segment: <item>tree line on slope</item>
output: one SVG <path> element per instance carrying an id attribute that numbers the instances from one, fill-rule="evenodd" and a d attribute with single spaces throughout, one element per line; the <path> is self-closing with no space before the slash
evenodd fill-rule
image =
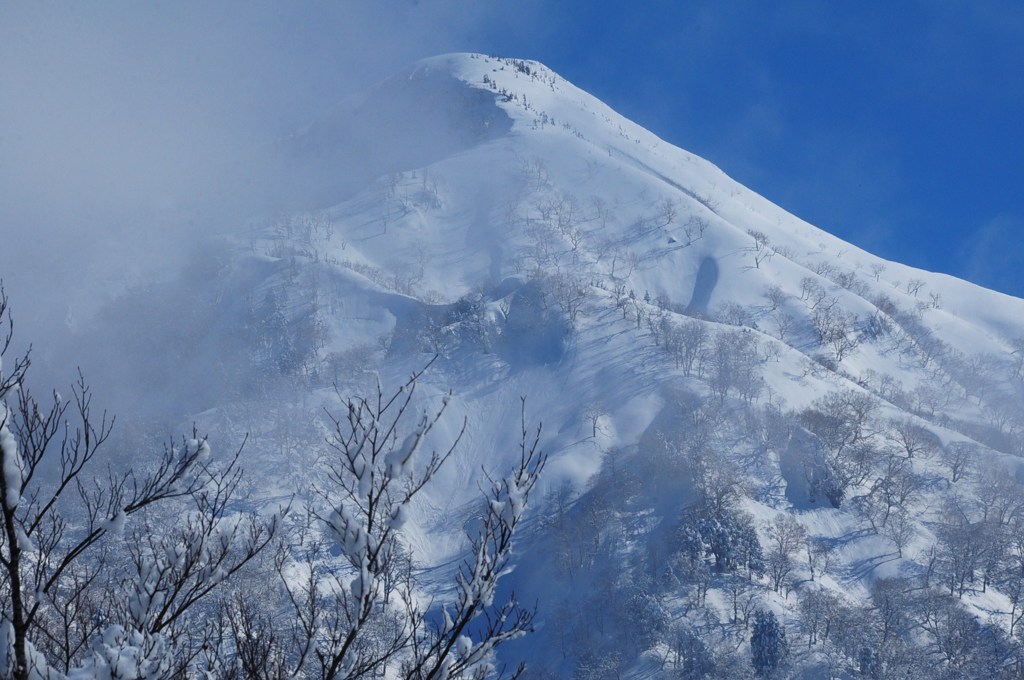
<path id="1" fill-rule="evenodd" d="M 798 674 L 811 669 L 834 678 L 848 672 L 874 678 L 1018 677 L 1024 667 L 1024 541 L 1024 496 L 1011 468 L 986 459 L 985 448 L 967 440 L 942 442 L 921 420 L 893 413 L 869 393 L 852 387 L 831 392 L 804 408 L 788 412 L 775 400 L 743 399 L 738 391 L 721 400 L 704 378 L 690 383 L 694 392 L 671 395 L 664 413 L 644 435 L 636 451 L 609 451 L 602 471 L 582 495 L 565 488 L 550 497 L 542 545 L 554 563 L 559 595 L 542 609 L 547 644 L 561 663 L 550 662 L 547 678 L 571 674 L 580 680 L 616 678 L 643 658 L 655 664 L 664 677 L 700 678 Z M 799 507 L 808 504 L 853 527 L 838 535 L 812 534 Z M 765 649 L 766 620 L 772 611 L 789 642 L 771 633 L 778 649 Z M 875 564 L 900 564 L 898 577 L 867 578 Z M 847 548 L 870 553 L 861 567 L 837 556 Z M 597 406 L 585 429 L 597 438 L 603 413 Z M 846 584 L 862 582 L 867 591 L 862 600 L 843 593 Z M 752 502 L 772 510 L 760 521 L 750 512 Z"/>

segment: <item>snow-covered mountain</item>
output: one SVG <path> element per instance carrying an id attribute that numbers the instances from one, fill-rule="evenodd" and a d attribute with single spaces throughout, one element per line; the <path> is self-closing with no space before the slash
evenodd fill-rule
<path id="1" fill-rule="evenodd" d="M 321 407 L 338 403 L 336 393 L 366 393 L 378 379 L 388 386 L 437 357 L 420 382 L 419 403 L 425 408 L 452 391 L 448 413 L 431 435 L 439 447 L 468 425 L 454 456 L 418 500 L 407 534 L 415 560 L 441 574 L 463 548 L 462 527 L 484 473 L 502 474 L 517 458 L 522 395 L 528 422 L 542 422 L 548 459 L 520 546 L 517 569 L 504 580 L 525 602 L 537 602 L 538 632 L 510 646 L 505 655 L 526 657 L 534 677 L 741 677 L 760 668 L 750 648 L 763 648 L 771 610 L 789 638 L 789 655 L 780 667 L 799 677 L 936 677 L 991 677 L 1018 672 L 1024 569 L 1024 493 L 1024 301 L 873 256 L 801 220 L 731 179 L 717 167 L 645 131 L 537 62 L 455 53 L 420 62 L 278 144 L 280 164 L 299 180 L 277 188 L 288 211 L 255 218 L 244 235 L 205 244 L 179 280 L 123 295 L 80 332 L 107 338 L 111 359 L 97 372 L 127 391 L 161 385 L 154 411 L 190 418 L 227 441 L 250 432 L 245 454 L 254 499 L 272 499 L 306 487 L 322 448 Z"/>

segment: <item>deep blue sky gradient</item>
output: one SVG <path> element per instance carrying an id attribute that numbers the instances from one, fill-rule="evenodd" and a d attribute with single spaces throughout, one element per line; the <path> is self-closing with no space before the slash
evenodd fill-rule
<path id="1" fill-rule="evenodd" d="M 931 270 L 946 272 L 1023 297 L 1024 209 L 1024 2 L 938 1 L 867 2 L 704 0 L 648 0 L 644 2 L 540 2 L 523 22 L 496 29 L 484 39 L 497 52 L 536 58 L 658 135 L 716 163 L 728 174 L 804 219 L 881 256 Z"/>

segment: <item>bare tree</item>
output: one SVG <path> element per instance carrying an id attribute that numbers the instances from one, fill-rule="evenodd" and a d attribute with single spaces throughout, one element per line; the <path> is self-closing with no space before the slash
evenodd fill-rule
<path id="1" fill-rule="evenodd" d="M 871 474 L 878 452 L 875 442 L 877 435 L 875 416 L 878 406 L 877 400 L 869 394 L 850 389 L 831 393 L 813 403 L 811 408 L 804 410 L 799 416 L 801 424 L 817 438 L 820 450 L 808 463 L 806 472 L 812 493 L 822 492 L 835 507 L 839 507 L 850 487 L 864 482 Z"/>
<path id="2" fill-rule="evenodd" d="M 804 542 L 807 563 L 811 579 L 813 582 L 818 574 L 827 574 L 831 568 L 835 550 L 834 546 L 825 539 L 813 537 L 809 537 Z"/>
<path id="3" fill-rule="evenodd" d="M 883 528 L 888 524 L 890 515 L 895 507 L 905 512 L 909 506 L 920 494 L 923 484 L 919 476 L 914 473 L 908 459 L 901 457 L 891 452 L 882 457 L 878 478 L 874 481 L 870 493 L 878 502 L 880 512 L 876 522 Z"/>
<path id="4" fill-rule="evenodd" d="M 678 216 L 678 205 L 676 201 L 669 197 L 667 197 L 658 202 L 656 209 L 656 214 L 657 226 L 663 228 L 668 228 L 674 223 Z"/>
<path id="5" fill-rule="evenodd" d="M 789 514 L 781 513 L 767 526 L 768 546 L 765 557 L 768 574 L 772 582 L 773 590 L 778 591 L 783 583 L 790 575 L 796 567 L 796 557 L 804 546 L 806 531 L 802 524 Z"/>
<path id="6" fill-rule="evenodd" d="M 832 627 L 837 617 L 842 604 L 838 597 L 824 588 L 817 587 L 809 589 L 801 598 L 798 605 L 801 619 L 801 625 L 808 639 L 808 647 L 827 641 L 832 632 Z"/>
<path id="7" fill-rule="evenodd" d="M 774 256 L 775 252 L 767 235 L 762 232 L 752 229 L 747 231 L 748 235 L 753 239 L 753 244 L 747 250 L 752 253 L 754 261 L 754 268 L 759 268 L 760 264 Z"/>
<path id="8" fill-rule="evenodd" d="M 570 323 L 575 323 L 583 305 L 586 301 L 589 291 L 589 287 L 577 277 L 570 274 L 558 273 L 545 277 L 545 284 L 560 309 L 566 316 Z"/>
<path id="9" fill-rule="evenodd" d="M 1011 605 L 1009 631 L 1011 637 L 1024 615 L 1024 524 L 1017 520 L 1009 529 L 1005 564 L 1003 566 L 999 588 L 1007 597 Z"/>
<path id="10" fill-rule="evenodd" d="M 949 501 L 946 506 L 942 523 L 937 527 L 936 534 L 939 546 L 937 568 L 938 574 L 944 579 L 950 595 L 955 595 L 961 598 L 973 583 L 982 567 L 986 540 L 984 529 L 981 523 L 971 521 L 954 501 Z"/>
<path id="11" fill-rule="evenodd" d="M 493 677 L 489 670 L 496 647 L 532 629 L 533 612 L 521 607 L 513 594 L 502 604 L 492 603 L 498 580 L 506 571 L 512 556 L 512 538 L 521 521 L 528 497 L 546 460 L 538 447 L 540 429 L 531 437 L 523 424 L 519 463 L 512 474 L 491 482 L 480 516 L 469 536 L 470 554 L 455 580 L 455 603 L 442 605 L 436 622 L 420 607 L 419 585 L 412 574 L 400 536 L 414 498 L 429 484 L 460 443 L 465 424 L 449 446 L 417 462 L 417 453 L 446 410 L 447 396 L 433 413 L 422 413 L 409 433 L 402 435 L 411 414 L 420 370 L 393 394 L 387 395 L 380 386 L 373 398 L 342 398 L 343 414 L 329 416 L 333 432 L 328 442 L 333 454 L 326 468 L 326 482 L 317 488 L 321 501 L 330 511 L 311 510 L 309 540 L 278 557 L 277 570 L 293 611 L 293 628 L 280 646 L 290 650 L 290 675 L 325 680 L 375 677 L 396 672 L 408 679 Z M 333 561 L 327 553 L 333 544 L 341 559 Z M 262 652 L 260 658 L 276 656 L 271 652 Z"/>
<path id="12" fill-rule="evenodd" d="M 906 289 L 909 294 L 917 297 L 919 292 L 925 284 L 923 280 L 915 278 L 908 280 L 906 285 Z"/>
<path id="13" fill-rule="evenodd" d="M 825 289 L 818 280 L 812 277 L 805 277 L 800 281 L 801 289 L 801 295 L 800 299 L 805 302 L 810 309 L 814 310 L 824 303 L 828 295 Z"/>
<path id="14" fill-rule="evenodd" d="M 785 342 L 787 337 L 796 325 L 796 319 L 789 313 L 781 309 L 777 309 L 771 316 L 776 325 L 777 336 L 780 341 Z"/>
<path id="15" fill-rule="evenodd" d="M 834 305 L 818 305 L 813 310 L 811 318 L 819 343 L 829 347 L 832 351 L 837 361 L 841 361 L 858 347 L 860 341 L 854 329 L 858 319 L 855 315 L 846 313 Z"/>
<path id="16" fill-rule="evenodd" d="M 938 441 L 935 435 L 926 428 L 918 424 L 912 418 L 896 418 L 889 421 L 889 429 L 886 434 L 887 438 L 905 452 L 908 459 L 912 459 L 916 453 L 931 451 L 938 447 Z"/>
<path id="17" fill-rule="evenodd" d="M 992 465 L 979 472 L 977 480 L 978 484 L 976 494 L 977 504 L 982 513 L 982 521 L 995 523 L 1000 525 L 1007 524 L 1021 513 L 1024 508 L 1024 496 L 1021 485 L 1014 476 L 1012 471 L 1000 465 Z"/>
<path id="18" fill-rule="evenodd" d="M 539 449 L 540 425 L 531 436 L 526 426 L 524 398 L 522 405 L 519 461 L 513 472 L 500 480 L 492 479 L 479 529 L 470 538 L 471 557 L 461 566 L 457 579 L 457 598 L 453 604 L 442 608 L 442 622 L 430 626 L 415 637 L 412 658 L 403 670 L 408 680 L 422 680 L 494 677 L 489 664 L 497 647 L 532 630 L 533 612 L 520 606 L 513 592 L 502 605 L 493 605 L 497 581 L 507 572 L 512 556 L 512 539 L 524 516 L 527 500 L 547 459 Z M 525 666 L 521 663 L 509 676 L 516 679 L 524 672 Z"/>
<path id="19" fill-rule="evenodd" d="M 882 533 L 893 542 L 897 549 L 898 556 L 902 559 L 905 549 L 914 535 L 916 529 L 916 525 L 910 512 L 902 508 L 897 508 L 897 510 L 889 515 L 888 520 L 883 528 Z"/>
<path id="20" fill-rule="evenodd" d="M 785 303 L 789 296 L 782 288 L 775 284 L 771 284 L 765 289 L 764 296 L 768 301 L 768 311 L 772 312 L 776 311 L 779 307 Z"/>
<path id="21" fill-rule="evenodd" d="M 882 577 L 872 583 L 870 592 L 873 605 L 871 623 L 876 632 L 874 636 L 875 646 L 883 656 L 887 656 L 891 660 L 903 652 L 915 630 L 914 613 L 915 598 L 913 584 L 907 579 L 900 577 Z"/>
<path id="22" fill-rule="evenodd" d="M 709 334 L 707 327 L 704 323 L 694 319 L 686 320 L 678 326 L 670 323 L 666 318 L 663 334 L 665 350 L 674 358 L 676 367 L 682 369 L 684 375 L 689 376 L 695 371 L 700 375 L 708 348 Z"/>
<path id="23" fill-rule="evenodd" d="M 638 267 L 640 262 L 639 257 L 634 251 L 628 251 L 620 257 L 620 253 L 617 249 L 613 254 L 611 270 L 609 274 L 613 280 L 622 281 L 626 281 Z M 616 270 L 618 266 L 625 267 L 624 273 L 620 268 L 617 274 Z"/>
<path id="24" fill-rule="evenodd" d="M 745 402 L 749 403 L 759 394 L 763 382 L 760 375 L 760 363 L 758 342 L 754 333 L 746 329 L 740 330 L 721 330 L 714 335 L 708 361 L 709 367 L 709 382 L 712 392 L 718 399 L 721 405 L 734 389 Z"/>
<path id="25" fill-rule="evenodd" d="M 116 657 L 119 649 L 129 646 L 139 649 L 137 663 L 150 663 L 151 677 L 171 677 L 174 642 L 168 634 L 199 601 L 261 551 L 276 531 L 276 524 L 232 517 L 233 529 L 224 531 L 228 505 L 238 487 L 237 453 L 218 471 L 209 463 L 210 449 L 205 439 L 194 436 L 166 449 L 147 474 L 109 469 L 103 476 L 95 476 L 96 457 L 112 432 L 113 418 L 93 412 L 91 392 L 81 375 L 74 385 L 70 402 L 55 392 L 47 402 L 38 401 L 24 382 L 31 361 L 27 355 L 14 359 L 12 372 L 0 378 L 0 513 L 4 525 L 0 537 L 0 634 L 6 642 L 0 650 L 0 675 L 19 680 L 67 671 L 84 660 L 86 670 L 108 668 L 111 662 L 100 653 L 85 659 L 89 637 L 102 632 L 105 647 Z M 157 538 L 135 544 L 135 578 L 123 577 L 130 598 L 103 588 L 115 580 L 104 539 L 122 532 L 128 518 L 157 510 L 177 498 L 193 504 L 178 534 L 156 550 Z M 13 328 L 5 294 L 0 289 L 0 356 L 9 349 Z M 17 400 L 13 408 L 6 401 L 13 396 Z"/>
<path id="26" fill-rule="evenodd" d="M 591 437 L 595 439 L 600 428 L 600 420 L 603 416 L 607 415 L 607 411 L 598 402 L 593 402 L 586 407 L 584 415 L 586 419 L 591 424 Z"/>
<path id="27" fill-rule="evenodd" d="M 690 215 L 684 227 L 684 232 L 687 239 L 687 245 L 691 245 L 693 242 L 702 239 L 709 225 L 707 218 L 694 215 Z"/>
<path id="28" fill-rule="evenodd" d="M 950 473 L 950 482 L 955 483 L 969 475 L 975 464 L 979 455 L 980 447 L 972 442 L 964 441 L 956 441 L 948 444 L 942 449 L 941 460 Z"/>

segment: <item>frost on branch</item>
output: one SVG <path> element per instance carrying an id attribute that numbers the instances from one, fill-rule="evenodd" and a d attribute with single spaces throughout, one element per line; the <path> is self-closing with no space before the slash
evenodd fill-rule
<path id="1" fill-rule="evenodd" d="M 91 654 L 85 665 L 70 672 L 66 680 L 135 680 L 170 677 L 172 662 L 168 641 L 164 635 L 149 635 L 136 630 L 127 630 L 117 624 L 108 626 L 92 643 Z"/>
<path id="2" fill-rule="evenodd" d="M 172 649 L 171 639 L 193 640 L 175 635 L 190 627 L 189 611 L 219 584 L 262 550 L 276 531 L 276 522 L 239 517 L 226 512 L 239 483 L 238 453 L 216 468 L 210 465 L 210 449 L 205 439 L 194 435 L 177 447 L 167 447 L 148 472 L 98 470 L 96 457 L 112 432 L 113 418 L 93 412 L 91 391 L 81 374 L 72 387 L 73 397 L 65 400 L 55 392 L 47 399 L 38 400 L 23 380 L 31 362 L 27 354 L 13 361 L 13 372 L 0 375 L 0 659 L 0 677 L 14 679 L 182 677 L 180 664 L 172 671 L 161 670 L 194 656 L 194 649 Z M 11 325 L 6 298 L 0 288 L 0 357 L 10 347 Z M 121 534 L 132 515 L 141 517 L 123 555 L 105 538 Z M 164 522 L 149 521 L 165 507 Z M 135 566 L 134 575 L 125 576 L 126 565 Z M 168 535 L 155 527 L 172 527 Z"/>
<path id="3" fill-rule="evenodd" d="M 15 358 L 10 374 L 4 374 L 3 357 L 9 348 L 13 337 L 13 321 L 8 309 L 8 299 L 0 285 L 0 504 L 12 512 L 20 502 L 23 483 L 23 462 L 20 454 L 17 440 L 11 430 L 14 420 L 15 413 L 6 403 L 8 396 L 18 392 L 29 364 L 28 356 Z"/>
<path id="4" fill-rule="evenodd" d="M 22 475 L 22 462 L 19 454 L 17 442 L 7 425 L 12 415 L 6 404 L 0 401 L 0 458 L 2 458 L 2 468 L 0 472 L 3 476 L 2 501 L 6 508 L 15 509 L 20 501 L 21 488 L 23 480 Z"/>
<path id="5" fill-rule="evenodd" d="M 461 438 L 461 432 L 447 449 L 420 456 L 418 452 L 449 404 L 446 396 L 435 411 L 421 413 L 410 432 L 403 432 L 413 406 L 419 371 L 390 397 L 379 386 L 373 398 L 340 398 L 342 414 L 326 413 L 331 427 L 330 454 L 324 470 L 326 483 L 316 489 L 325 511 L 310 510 L 310 519 L 321 528 L 330 551 L 339 560 L 327 560 L 317 541 L 300 541 L 278 555 L 277 569 L 295 613 L 294 637 L 298 649 L 289 672 L 303 677 L 338 678 L 379 677 L 406 655 L 420 625 L 419 614 L 407 615 L 412 602 L 411 563 L 398 535 L 408 518 L 410 503 L 448 459 Z"/>
<path id="6" fill-rule="evenodd" d="M 506 675 L 493 667 L 494 651 L 498 646 L 531 631 L 534 612 L 523 608 L 513 593 L 501 605 L 495 605 L 494 600 L 499 579 L 511 570 L 512 539 L 523 517 L 529 495 L 535 485 L 546 459 L 539 449 L 540 426 L 531 437 L 525 423 L 525 399 L 523 401 L 519 464 L 511 474 L 500 480 L 492 480 L 478 528 L 470 534 L 471 557 L 462 564 L 457 577 L 457 598 L 452 605 L 443 607 L 442 621 L 431 629 L 423 639 L 417 641 L 414 659 L 407 671 L 407 677 L 416 680 L 447 678 L 485 678 Z M 509 677 L 518 677 L 525 669 L 521 665 Z"/>
<path id="7" fill-rule="evenodd" d="M 514 597 L 499 606 L 494 605 L 497 580 L 510 569 L 512 539 L 544 460 L 538 448 L 539 431 L 531 441 L 523 427 L 520 465 L 510 476 L 491 482 L 468 551 L 470 555 L 457 577 L 455 602 L 439 610 L 440 625 L 430 624 L 418 604 L 420 594 L 408 552 L 399 535 L 409 518 L 411 501 L 434 477 L 462 438 L 462 431 L 445 450 L 419 453 L 450 402 L 446 396 L 434 411 L 421 413 L 409 432 L 403 424 L 411 414 L 419 373 L 413 374 L 404 386 L 388 397 L 379 386 L 373 398 L 342 399 L 342 416 L 330 415 L 332 456 L 326 467 L 326 484 L 317 489 L 327 511 L 311 514 L 341 565 L 331 562 L 312 544 L 304 555 L 296 555 L 296 546 L 278 558 L 278 571 L 295 613 L 294 638 L 300 641 L 290 674 L 322 678 L 402 677 L 410 680 L 506 677 L 493 666 L 495 647 L 530 630 L 533 614 L 520 608 Z"/>

